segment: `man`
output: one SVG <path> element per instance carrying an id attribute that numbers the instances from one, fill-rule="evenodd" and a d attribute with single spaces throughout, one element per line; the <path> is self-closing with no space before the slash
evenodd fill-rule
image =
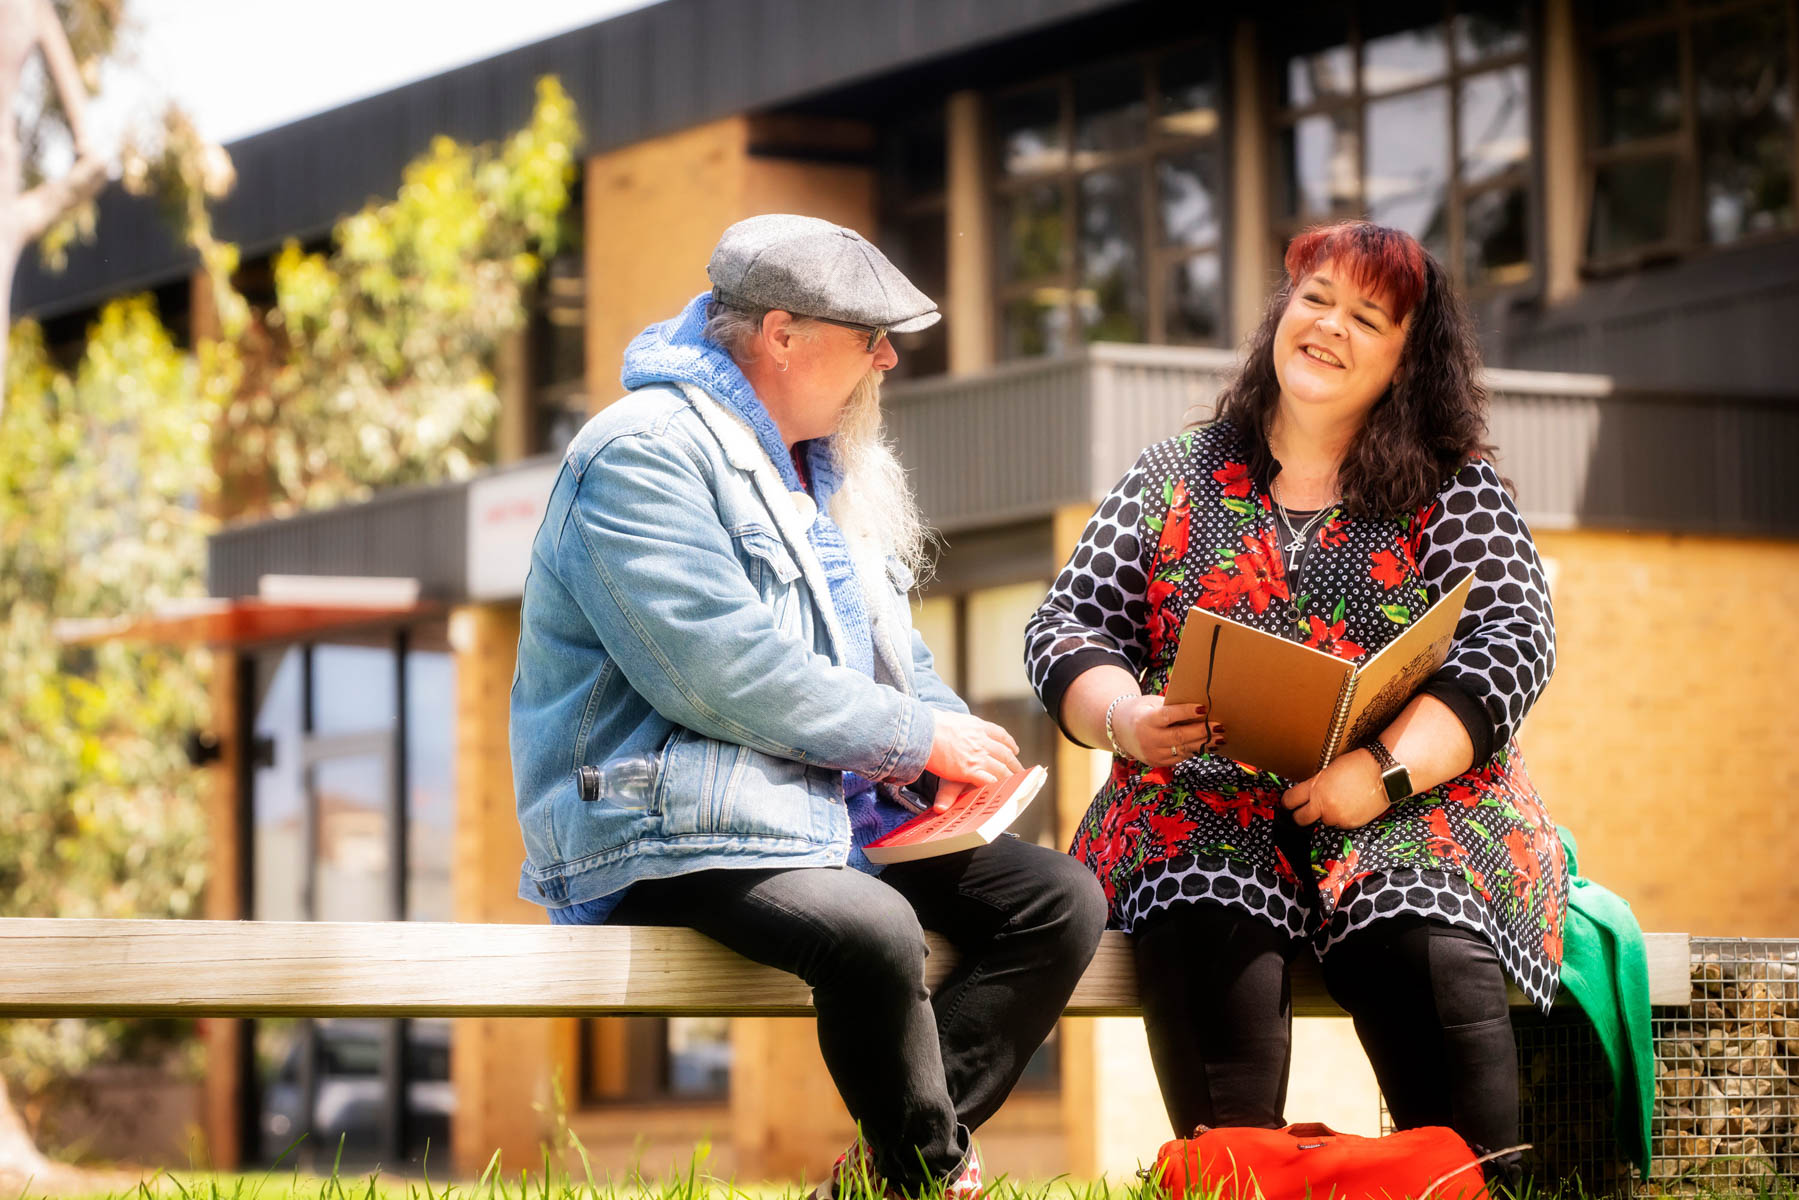
<path id="1" fill-rule="evenodd" d="M 973 715 L 939 677 L 911 621 L 908 594 L 926 546 L 917 508 L 879 424 L 878 381 L 898 360 L 886 334 L 923 329 L 940 319 L 934 305 L 860 235 L 814 218 L 770 214 L 726 229 L 707 267 L 714 288 L 631 343 L 622 370 L 628 394 L 592 419 L 570 444 L 533 549 L 512 700 L 511 738 L 519 813 L 528 854 L 520 894 L 549 907 L 553 922 L 690 925 L 752 959 L 796 973 L 812 987 L 822 1055 L 863 1139 L 838 1161 L 822 1195 L 864 1169 L 893 1190 L 945 1184 L 953 1196 L 979 1195 L 982 1182 L 969 1134 L 997 1109 L 1056 1020 L 1096 946 L 1105 910 L 1095 879 L 1068 856 L 1009 837 L 978 850 L 875 869 L 860 847 L 909 818 L 922 798 L 1020 770 L 1011 735 Z M 924 988 L 925 924 L 957 944 L 959 964 L 933 995 Z M 602 796 L 600 765 L 648 762 L 648 790 Z"/>

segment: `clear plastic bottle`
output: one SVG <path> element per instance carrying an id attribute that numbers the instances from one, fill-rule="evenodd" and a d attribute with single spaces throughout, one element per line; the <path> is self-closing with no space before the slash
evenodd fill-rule
<path id="1" fill-rule="evenodd" d="M 648 808 L 657 780 L 658 760 L 653 756 L 642 753 L 614 757 L 600 766 L 583 765 L 576 769 L 580 800 L 591 803 L 603 803 L 619 809 L 641 810 Z"/>

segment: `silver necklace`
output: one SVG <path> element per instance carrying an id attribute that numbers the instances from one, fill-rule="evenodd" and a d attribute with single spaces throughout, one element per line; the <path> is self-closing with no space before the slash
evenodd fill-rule
<path id="1" fill-rule="evenodd" d="M 1313 532 L 1335 509 L 1337 501 L 1333 501 L 1321 508 L 1299 529 L 1295 529 L 1287 509 L 1278 496 L 1278 480 L 1271 485 L 1271 494 L 1279 520 L 1289 539 L 1283 550 L 1289 555 L 1299 555 L 1305 548 Z"/>

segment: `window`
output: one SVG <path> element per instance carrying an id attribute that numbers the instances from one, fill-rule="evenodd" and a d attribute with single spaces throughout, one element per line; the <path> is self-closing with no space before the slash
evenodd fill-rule
<path id="1" fill-rule="evenodd" d="M 724 1017 L 695 1017 L 675 1018 L 627 1017 L 585 1019 L 580 1024 L 581 1096 L 582 1104 L 697 1102 L 722 1102 L 728 1098 L 732 1063 L 731 1020 Z"/>
<path id="2" fill-rule="evenodd" d="M 1531 96 L 1523 2 L 1389 3 L 1336 8 L 1328 18 L 1288 23 L 1271 31 L 1275 99 L 1274 226 L 1283 241 L 1308 224 L 1360 216 L 1405 230 L 1420 240 L 1465 287 L 1508 285 L 1528 280 L 1532 273 L 1530 134 Z"/>
<path id="3" fill-rule="evenodd" d="M 531 301 L 528 330 L 529 361 L 527 371 L 532 419 L 530 453 L 561 452 L 589 417 L 586 389 L 585 285 L 583 256 L 577 238 L 574 246 L 567 246 L 546 264 Z M 578 223 L 564 220 L 565 231 Z"/>
<path id="4" fill-rule="evenodd" d="M 1225 340 L 1223 259 L 1224 154 L 1221 147 L 1223 78 L 1218 49 L 1208 42 L 1094 66 L 993 97 L 990 113 L 997 177 L 995 226 L 999 356 L 1007 359 L 1059 353 L 1092 341 L 1220 344 Z"/>
<path id="5" fill-rule="evenodd" d="M 940 104 L 882 129 L 879 154 L 882 183 L 882 247 L 902 273 L 937 304 L 946 319 L 923 331 L 891 336 L 900 361 L 890 376 L 895 379 L 939 375 L 948 370 L 947 307 L 946 112 Z"/>
<path id="6" fill-rule="evenodd" d="M 1594 267 L 1621 265 L 1702 246 L 1724 245 L 1794 227 L 1794 58 L 1791 5 L 1785 0 L 1667 0 L 1658 4 L 1595 3 L 1590 14 L 1591 112 L 1587 260 Z"/>

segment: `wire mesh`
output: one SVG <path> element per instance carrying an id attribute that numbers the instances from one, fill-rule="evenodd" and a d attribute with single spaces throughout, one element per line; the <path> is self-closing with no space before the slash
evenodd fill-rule
<path id="1" fill-rule="evenodd" d="M 1799 1181 L 1799 992 L 1799 939 L 1693 938 L 1692 945 L 1693 1002 L 1690 1009 L 1656 1009 L 1654 1015 L 1657 1091 L 1652 1123 L 1652 1171 L 1637 1194 L 1655 1196 L 1789 1188 Z"/>

